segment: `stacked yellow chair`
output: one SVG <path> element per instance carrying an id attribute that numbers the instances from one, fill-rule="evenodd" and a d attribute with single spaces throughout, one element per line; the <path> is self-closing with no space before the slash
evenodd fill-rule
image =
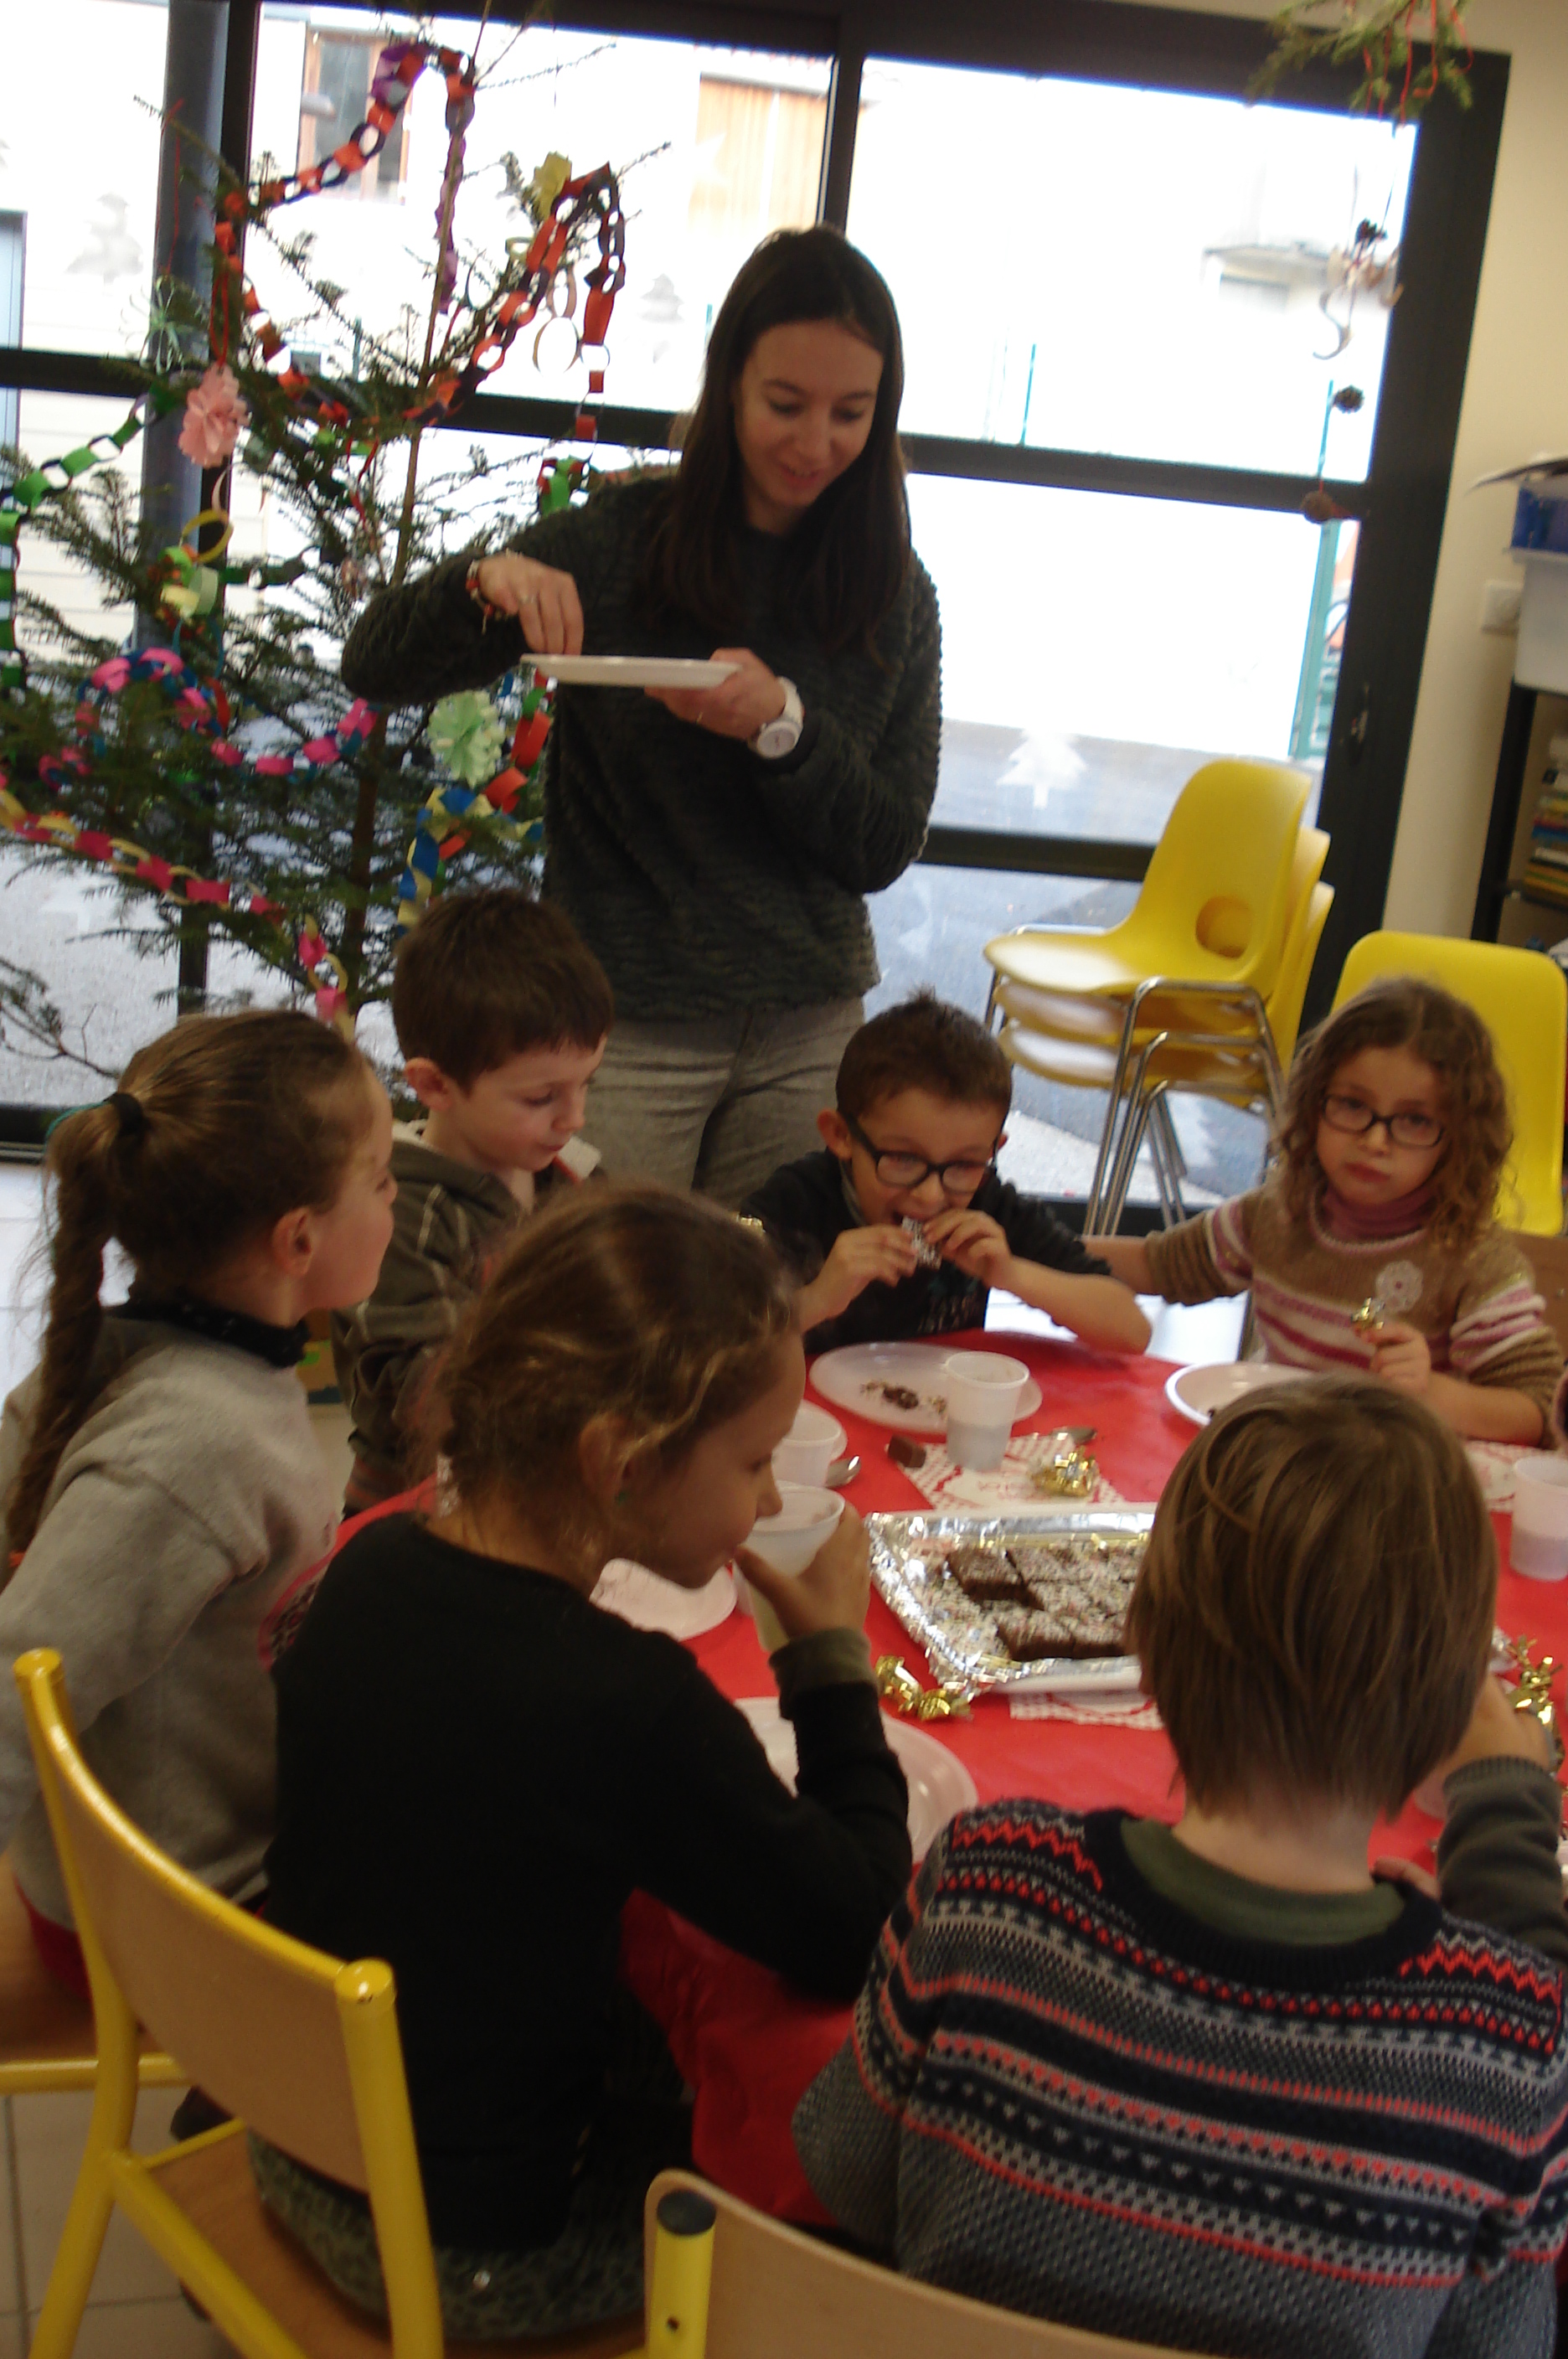
<path id="1" fill-rule="evenodd" d="M 1116 1149 L 1123 1104 L 1139 1127 L 1152 1115 L 1165 1217 L 1180 1217 L 1180 1158 L 1164 1097 L 1169 1087 L 1203 1087 L 1199 1069 L 1180 1060 L 1217 1051 L 1214 1093 L 1275 1104 L 1281 1086 L 1280 1027 L 1290 1052 L 1310 967 L 1331 897 L 1318 883 L 1328 845 L 1323 832 L 1300 826 L 1309 783 L 1301 772 L 1266 764 L 1228 761 L 1207 764 L 1187 782 L 1161 834 L 1134 909 L 1104 933 L 1029 928 L 991 941 L 985 953 L 994 972 L 989 1013 L 1002 1019 L 1001 1044 L 1012 1060 L 1051 1081 L 1106 1091 L 1108 1104 L 1086 1214 L 1086 1228 L 1115 1227 L 1107 1181 L 1126 1159 Z"/>
<path id="2" fill-rule="evenodd" d="M 1504 1172 L 1497 1212 L 1499 1224 L 1537 1235 L 1555 1236 L 1563 1230 L 1563 1140 L 1568 1038 L 1568 983 L 1557 964 L 1541 953 L 1491 943 L 1378 930 L 1357 940 L 1347 955 L 1334 998 L 1335 1008 L 1376 979 L 1395 973 L 1435 982 L 1475 1009 L 1488 1027 L 1509 1100 L 1514 1129 L 1513 1151 Z"/>
<path id="3" fill-rule="evenodd" d="M 15 1665 L 49 1816 L 88 1965 L 102 2060 L 87 2147 L 32 2346 L 34 2359 L 70 2359 L 112 2208 L 117 2204 L 245 2359 L 501 2359 L 506 2352 L 546 2359 L 1174 2359 L 1171 2354 L 1006 2312 L 889 2273 L 760 2215 L 686 2174 L 664 2174 L 648 2190 L 647 2317 L 521 2344 L 445 2343 L 388 1966 L 374 1959 L 346 1964 L 278 1933 L 198 1883 L 144 1838 L 92 1777 L 75 1742 L 59 1655 L 36 1649 Z M 390 2315 L 383 2324 L 343 2301 L 263 2208 L 245 2158 L 246 2122 L 289 2153 L 367 2194 L 380 2250 Z M 212 2095 L 244 2117 L 151 2157 L 130 2149 L 136 2090 L 135 2008 Z"/>

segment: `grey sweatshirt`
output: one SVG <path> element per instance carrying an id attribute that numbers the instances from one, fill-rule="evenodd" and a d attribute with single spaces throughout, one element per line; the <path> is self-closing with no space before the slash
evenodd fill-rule
<path id="1" fill-rule="evenodd" d="M 235 1899 L 256 1891 L 274 1821 L 276 1718 L 273 1685 L 258 1657 L 258 1627 L 282 1589 L 331 1546 L 337 1509 L 297 1375 L 240 1348 L 165 1325 L 108 1319 L 95 1367 L 96 1399 L 61 1456 L 35 1538 L 0 1595 L 0 1832 L 26 1896 L 48 1918 L 71 1922 L 9 1666 L 27 1648 L 47 1645 L 59 1650 L 85 1758 L 106 1789 L 148 1837 L 204 1882 Z M 0 1569 L 9 1560 L 2 1510 L 25 1445 L 37 1378 L 29 1376 L 6 1401 L 0 1425 Z"/>

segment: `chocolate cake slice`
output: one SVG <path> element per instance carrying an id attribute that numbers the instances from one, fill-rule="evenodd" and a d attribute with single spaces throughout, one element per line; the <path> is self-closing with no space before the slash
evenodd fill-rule
<path id="1" fill-rule="evenodd" d="M 974 1603 L 1011 1603 L 1028 1606 L 1035 1602 L 1033 1592 L 1007 1549 L 963 1542 L 949 1549 L 945 1561 L 947 1571 Z"/>

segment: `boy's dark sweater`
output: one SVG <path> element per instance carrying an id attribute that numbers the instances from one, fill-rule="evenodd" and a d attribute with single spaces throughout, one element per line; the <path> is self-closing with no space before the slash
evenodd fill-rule
<path id="1" fill-rule="evenodd" d="M 779 1785 L 749 1725 L 679 1645 L 603 1614 L 562 1581 L 451 1547 L 408 1517 L 388 1517 L 351 1540 L 327 1573 L 296 1643 L 278 1667 L 278 1829 L 268 1857 L 268 1922 L 343 1958 L 375 1954 L 390 1961 L 432 2234 L 438 2243 L 484 2250 L 538 2245 L 561 2233 L 578 2142 L 598 2103 L 621 1908 L 634 1887 L 648 1891 L 715 1936 L 822 1995 L 853 1996 L 909 1865 L 904 1777 L 884 1740 L 875 1688 L 866 1680 L 807 1685 L 843 1633 L 799 1642 L 778 1658 L 781 1701 L 798 1736 L 800 1799 Z"/>
<path id="2" fill-rule="evenodd" d="M 989 1288 L 945 1260 L 935 1269 L 919 1269 L 894 1286 L 873 1280 L 841 1314 L 812 1328 L 804 1340 L 811 1353 L 869 1342 L 899 1341 L 984 1325 Z M 844 1233 L 866 1223 L 846 1190 L 844 1164 L 825 1148 L 779 1169 L 744 1204 L 743 1213 L 762 1222 L 802 1285 L 814 1279 L 836 1240 Z M 969 1206 L 998 1222 L 1015 1256 L 1051 1269 L 1079 1275 L 1107 1275 L 1109 1267 L 1058 1221 L 1042 1200 L 1026 1195 L 1000 1180 L 994 1169 L 987 1170 Z"/>

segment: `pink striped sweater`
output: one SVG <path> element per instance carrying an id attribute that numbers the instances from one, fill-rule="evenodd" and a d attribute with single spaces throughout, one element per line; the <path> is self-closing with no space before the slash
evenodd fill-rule
<path id="1" fill-rule="evenodd" d="M 1434 1244 L 1425 1232 L 1358 1243 L 1334 1237 L 1323 1225 L 1315 1209 L 1304 1223 L 1290 1218 L 1278 1178 L 1147 1242 L 1153 1287 L 1169 1300 L 1192 1303 L 1251 1290 L 1258 1332 L 1269 1360 L 1303 1367 L 1366 1370 L 1374 1347 L 1354 1330 L 1354 1313 L 1370 1297 L 1424 1334 L 1434 1368 L 1474 1384 L 1519 1391 L 1548 1413 L 1563 1364 L 1530 1269 L 1506 1233 L 1492 1227 L 1462 1259 Z"/>

